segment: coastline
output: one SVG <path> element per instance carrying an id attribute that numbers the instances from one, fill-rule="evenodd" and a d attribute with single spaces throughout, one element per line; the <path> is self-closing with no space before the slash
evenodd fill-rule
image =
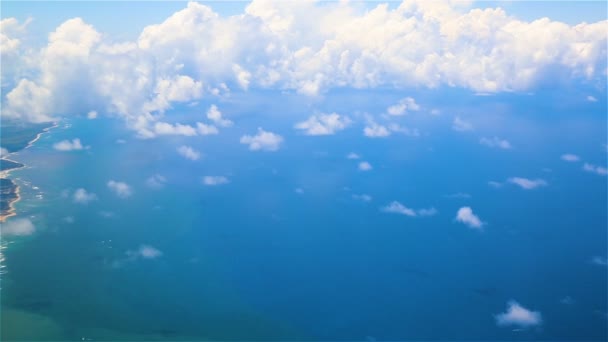
<path id="1" fill-rule="evenodd" d="M 5 222 L 7 218 L 12 217 L 17 215 L 15 204 L 21 199 L 20 192 L 20 186 L 11 180 L 14 185 L 15 189 L 15 197 L 7 203 L 9 208 L 6 212 L 0 214 L 0 223 Z M 27 146 L 23 148 L 25 149 L 31 147 L 36 141 L 40 139 L 43 134 L 49 132 L 53 128 L 58 127 L 58 122 L 53 122 L 53 125 L 43 129 L 40 133 L 38 133 L 34 139 L 28 142 Z M 0 178 L 9 179 L 10 173 L 12 171 L 21 169 L 26 167 L 26 165 L 17 161 L 11 160 L 6 157 L 0 158 L 1 159 L 18 163 L 23 165 L 19 167 L 6 170 L 0 172 Z"/>

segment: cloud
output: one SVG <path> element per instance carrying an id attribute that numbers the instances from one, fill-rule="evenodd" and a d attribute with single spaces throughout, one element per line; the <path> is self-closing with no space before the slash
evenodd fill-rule
<path id="1" fill-rule="evenodd" d="M 223 176 L 204 176 L 202 181 L 204 185 L 209 186 L 214 186 L 226 184 L 230 183 L 229 179 Z"/>
<path id="2" fill-rule="evenodd" d="M 593 96 L 590 95 L 586 97 L 587 101 L 592 102 L 597 102 L 597 99 Z"/>
<path id="3" fill-rule="evenodd" d="M 453 121 L 452 128 L 453 130 L 461 132 L 471 131 L 474 129 L 472 124 L 471 123 L 464 120 L 457 116 L 456 116 Z"/>
<path id="4" fill-rule="evenodd" d="M 131 196 L 133 192 L 130 186 L 127 184 L 123 182 L 113 181 L 115 180 L 111 180 L 107 182 L 107 184 L 108 188 L 114 192 L 118 197 L 123 198 L 127 198 Z"/>
<path id="5" fill-rule="evenodd" d="M 147 259 L 149 260 L 156 259 L 162 256 L 163 254 L 161 251 L 156 248 L 149 245 L 141 245 L 137 250 L 133 251 L 127 251 L 127 255 L 128 255 L 130 260 L 132 261 L 138 259 Z"/>
<path id="6" fill-rule="evenodd" d="M 561 157 L 561 158 L 563 161 L 572 162 L 578 162 L 580 159 L 580 157 L 576 155 L 572 154 L 563 154 Z"/>
<path id="7" fill-rule="evenodd" d="M 416 213 L 420 216 L 433 216 L 437 214 L 438 212 L 438 210 L 433 207 L 429 208 L 418 209 Z"/>
<path id="8" fill-rule="evenodd" d="M 389 213 L 393 213 L 412 217 L 416 217 L 418 216 L 423 217 L 434 216 L 439 212 L 434 208 L 419 209 L 417 210 L 409 208 L 397 201 L 393 201 L 386 206 L 380 209 L 383 211 Z"/>
<path id="9" fill-rule="evenodd" d="M 351 121 L 348 117 L 340 115 L 336 113 L 326 114 L 319 114 L 313 115 L 305 121 L 297 123 L 294 128 L 305 131 L 305 135 L 331 135 L 346 128 L 351 122 Z"/>
<path id="10" fill-rule="evenodd" d="M 158 189 L 163 188 L 166 182 L 166 178 L 163 176 L 159 174 L 155 174 L 146 179 L 146 180 L 145 184 L 149 187 L 154 189 Z"/>
<path id="11" fill-rule="evenodd" d="M 389 124 L 388 129 L 393 132 L 400 133 L 412 137 L 419 137 L 420 135 L 419 131 L 416 129 L 411 129 L 407 127 L 394 123 L 390 123 L 392 124 Z"/>
<path id="12" fill-rule="evenodd" d="M 181 123 L 172 124 L 164 122 L 157 122 L 154 126 L 154 133 L 157 135 L 173 135 L 192 136 L 197 136 L 197 131 L 194 127 L 187 125 L 179 124 Z"/>
<path id="13" fill-rule="evenodd" d="M 544 186 L 547 186 L 548 183 L 545 180 L 541 179 L 530 179 L 519 177 L 512 177 L 507 180 L 507 182 L 514 184 L 522 188 L 523 189 L 529 190 Z"/>
<path id="14" fill-rule="evenodd" d="M 73 194 L 73 201 L 76 203 L 83 204 L 87 204 L 92 201 L 96 200 L 97 198 L 96 194 L 87 192 L 86 190 L 82 188 L 78 188 Z"/>
<path id="15" fill-rule="evenodd" d="M 5 148 L 0 148 L 0 158 L 3 158 L 9 155 L 11 153 Z"/>
<path id="16" fill-rule="evenodd" d="M 599 266 L 604 266 L 604 267 L 608 266 L 608 257 L 594 256 L 591 260 L 592 263 Z"/>
<path id="17" fill-rule="evenodd" d="M 492 148 L 509 149 L 512 147 L 509 141 L 505 140 L 506 139 L 501 139 L 495 136 L 491 138 L 487 138 L 483 137 L 480 140 L 480 144 Z"/>
<path id="18" fill-rule="evenodd" d="M 52 145 L 55 150 L 62 151 L 84 150 L 85 148 L 81 143 L 80 139 L 76 138 L 71 141 L 67 140 L 63 140 Z"/>
<path id="19" fill-rule="evenodd" d="M 87 118 L 91 120 L 96 119 L 98 115 L 97 111 L 89 111 L 87 114 Z"/>
<path id="20" fill-rule="evenodd" d="M 389 136 L 391 133 L 388 128 L 377 123 L 372 120 L 370 120 L 366 126 L 365 126 L 363 131 L 365 136 L 372 138 L 385 137 Z"/>
<path id="21" fill-rule="evenodd" d="M 525 308 L 515 301 L 513 299 L 507 303 L 507 312 L 498 314 L 494 317 L 496 318 L 497 325 L 502 326 L 510 326 L 515 325 L 524 328 L 540 325 L 542 322 L 542 318 L 540 312 L 536 311 L 532 311 Z"/>
<path id="22" fill-rule="evenodd" d="M 198 122 L 197 125 L 197 130 L 200 135 L 214 135 L 219 133 L 218 129 L 214 126 L 213 125 L 209 125 L 202 123 Z"/>
<path id="23" fill-rule="evenodd" d="M 361 171 L 368 171 L 372 170 L 373 167 L 372 166 L 369 162 L 365 161 L 363 161 L 358 164 L 358 169 Z"/>
<path id="24" fill-rule="evenodd" d="M 34 233 L 36 229 L 33 223 L 27 218 L 13 218 L 4 223 L 0 224 L 0 231 L 3 236 L 23 236 L 30 235 Z"/>
<path id="25" fill-rule="evenodd" d="M 596 174 L 604 176 L 608 174 L 608 169 L 604 167 L 598 166 L 592 164 L 586 163 L 584 163 L 583 168 L 583 170 L 588 171 L 586 172 L 596 173 Z"/>
<path id="26" fill-rule="evenodd" d="M 503 183 L 495 181 L 488 181 L 488 185 L 495 188 L 499 188 L 503 186 Z"/>
<path id="27" fill-rule="evenodd" d="M 395 116 L 399 116 L 407 114 L 407 111 L 416 111 L 420 110 L 420 106 L 416 103 L 414 99 L 410 97 L 403 98 L 398 103 L 387 108 L 387 114 Z"/>
<path id="28" fill-rule="evenodd" d="M 356 159 L 360 159 L 360 156 L 357 154 L 353 152 L 352 152 L 347 155 L 347 159 L 356 160 Z"/>
<path id="29" fill-rule="evenodd" d="M 477 229 L 481 229 L 484 224 L 479 218 L 479 217 L 475 215 L 470 207 L 462 207 L 457 211 L 456 220 L 457 221 L 467 225 L 471 228 Z"/>
<path id="30" fill-rule="evenodd" d="M 369 195 L 365 194 L 353 194 L 352 197 L 353 199 L 365 202 L 370 202 L 372 199 L 373 198 Z"/>
<path id="31" fill-rule="evenodd" d="M 264 150 L 265 151 L 277 151 L 283 141 L 283 137 L 277 134 L 263 130 L 260 126 L 258 129 L 258 134 L 253 136 L 249 135 L 245 135 L 240 138 L 240 143 L 249 145 L 249 150 L 256 151 Z"/>
<path id="32" fill-rule="evenodd" d="M 221 113 L 216 105 L 211 105 L 209 109 L 206 114 L 208 119 L 212 121 L 217 125 L 221 127 L 229 127 L 233 125 L 233 122 L 229 120 L 222 117 L 222 113 Z"/>
<path id="33" fill-rule="evenodd" d="M 443 196 L 447 198 L 460 199 L 467 199 L 471 198 L 471 195 L 467 193 L 457 192 L 459 193 L 450 194 Z"/>
<path id="34" fill-rule="evenodd" d="M 199 159 L 201 155 L 200 152 L 199 152 L 195 150 L 191 147 L 189 146 L 183 145 L 177 148 L 178 155 L 179 154 L 185 158 L 191 160 L 195 161 Z"/>

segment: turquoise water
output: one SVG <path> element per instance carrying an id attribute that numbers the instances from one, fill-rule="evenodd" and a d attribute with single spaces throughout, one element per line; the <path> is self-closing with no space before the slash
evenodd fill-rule
<path id="1" fill-rule="evenodd" d="M 333 136 L 305 137 L 292 128 L 315 109 L 355 116 L 383 111 L 387 97 L 403 97 L 396 93 L 335 92 L 320 105 L 292 95 L 277 103 L 267 94 L 236 95 L 230 102 L 217 104 L 236 125 L 215 136 L 137 140 L 119 119 L 67 119 L 13 159 L 29 166 L 14 172 L 23 198 L 17 205 L 19 217 L 29 217 L 36 226 L 35 235 L 4 239 L 5 273 L 2 278 L 2 339 L 93 340 L 207 339 L 226 340 L 362 340 L 367 339 L 606 340 L 606 268 L 590 262 L 594 256 L 606 256 L 606 177 L 584 172 L 581 165 L 560 161 L 562 153 L 576 153 L 593 164 L 606 165 L 606 104 L 550 103 L 565 94 L 545 94 L 542 102 L 516 95 L 488 98 L 457 94 L 448 99 L 433 99 L 421 92 L 416 98 L 442 109 L 439 116 L 420 113 L 403 120 L 423 133 L 417 138 L 395 135 L 385 139 L 364 138 L 360 122 Z M 542 326 L 520 330 L 497 326 L 494 315 L 503 312 L 511 299 L 543 314 Z M 241 135 L 254 133 L 258 126 L 285 136 L 285 143 L 278 152 L 252 152 L 238 142 Z M 414 218 L 381 212 L 380 208 L 395 200 L 414 208 L 437 208 L 436 216 Z M 509 185 L 496 189 L 486 183 L 515 176 L 546 179 L 548 186 L 528 191 Z M 483 232 L 473 231 L 453 219 L 461 206 L 470 206 L 487 224 Z M 506 136 L 515 148 L 505 152 L 479 145 L 479 136 Z M 475 133 L 458 133 L 450 129 L 454 113 L 476 122 Z M 55 152 L 53 143 L 78 137 L 90 150 Z M 110 179 L 125 182 L 133 188 L 133 195 L 123 200 L 105 186 Z M 86 205 L 74 203 L 69 195 L 79 187 L 96 194 L 97 198 Z M 203 152 L 200 161 L 187 161 L 175 152 L 184 143 Z M 151 260 L 131 255 L 145 244 L 162 251 L 162 256 Z M 231 183 L 207 188 L 200 181 L 206 175 L 224 175 Z M 375 167 L 370 172 L 359 172 L 356 161 L 345 159 L 353 151 Z M 179 121 L 209 105 L 198 108 L 177 108 L 169 115 Z M 161 189 L 146 187 L 146 179 L 156 174 L 167 178 Z M 369 194 L 370 203 L 353 199 L 353 194 Z M 454 193 L 468 193 L 470 198 L 454 198 Z M 574 303 L 561 303 L 568 296 Z"/>

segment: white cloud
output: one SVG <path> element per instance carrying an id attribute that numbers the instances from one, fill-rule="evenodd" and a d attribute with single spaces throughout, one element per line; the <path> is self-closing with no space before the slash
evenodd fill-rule
<path id="1" fill-rule="evenodd" d="M 365 202 L 369 202 L 373 199 L 372 198 L 370 195 L 364 194 L 353 194 L 352 197 L 353 199 L 358 200 Z"/>
<path id="2" fill-rule="evenodd" d="M 97 111 L 89 111 L 87 114 L 87 118 L 93 120 L 91 119 L 96 119 L 98 115 Z"/>
<path id="3" fill-rule="evenodd" d="M 471 195 L 467 193 L 459 192 L 457 193 L 450 194 L 443 196 L 447 198 L 460 199 L 467 199 L 471 198 Z"/>
<path id="4" fill-rule="evenodd" d="M 481 229 L 483 227 L 484 223 L 480 220 L 478 216 L 474 214 L 472 209 L 469 207 L 461 207 L 457 212 L 456 219 L 457 221 L 467 225 L 471 228 L 477 229 Z"/>
<path id="5" fill-rule="evenodd" d="M 540 187 L 545 186 L 548 184 L 545 180 L 541 179 L 530 179 L 519 177 L 513 177 L 506 180 L 510 183 L 517 185 L 522 188 L 528 190 L 534 189 Z"/>
<path id="6" fill-rule="evenodd" d="M 135 251 L 127 251 L 127 255 L 128 255 L 130 260 L 133 260 L 141 258 L 144 259 L 155 259 L 160 257 L 164 254 L 161 251 L 156 248 L 149 245 L 142 245 Z"/>
<path id="7" fill-rule="evenodd" d="M 226 184 L 230 183 L 229 179 L 223 176 L 204 176 L 202 181 L 204 185 L 210 186 L 214 186 Z"/>
<path id="8" fill-rule="evenodd" d="M 499 188 L 503 186 L 503 183 L 495 181 L 489 181 L 488 184 L 489 185 L 495 188 Z"/>
<path id="9" fill-rule="evenodd" d="M 382 137 L 386 137 L 390 135 L 391 133 L 388 128 L 377 123 L 372 120 L 370 120 L 366 126 L 365 126 L 363 131 L 365 136 L 373 138 Z"/>
<path id="10" fill-rule="evenodd" d="M 202 123 L 198 122 L 197 125 L 197 130 L 200 135 L 214 135 L 219 133 L 218 129 L 214 126 L 213 125 L 209 125 Z"/>
<path id="11" fill-rule="evenodd" d="M 157 135 L 174 135 L 193 136 L 197 136 L 197 131 L 194 127 L 177 123 L 173 125 L 169 123 L 163 122 L 157 122 L 154 126 L 154 133 Z"/>
<path id="12" fill-rule="evenodd" d="M 356 160 L 356 159 L 360 159 L 360 156 L 357 154 L 353 152 L 352 152 L 347 155 L 347 159 Z"/>
<path id="13" fill-rule="evenodd" d="M 507 303 L 507 310 L 505 313 L 501 313 L 495 316 L 497 324 L 500 326 L 511 326 L 513 325 L 525 328 L 542 324 L 542 318 L 540 312 L 536 311 L 532 311 L 525 308 L 515 301 L 512 300 Z"/>
<path id="14" fill-rule="evenodd" d="M 474 129 L 472 124 L 462 119 L 458 116 L 456 116 L 453 121 L 452 128 L 453 130 L 461 132 L 470 131 Z"/>
<path id="15" fill-rule="evenodd" d="M 407 207 L 397 201 L 394 201 L 389 204 L 381 209 L 382 211 L 390 213 L 394 213 L 403 215 L 413 217 L 417 216 L 416 211 L 413 209 Z"/>
<path id="16" fill-rule="evenodd" d="M 313 115 L 306 120 L 307 121 L 300 122 L 295 125 L 295 129 L 303 130 L 308 135 L 331 135 L 346 128 L 351 122 L 351 121 L 348 117 L 340 115 L 336 113 L 326 114 L 319 114 Z"/>
<path id="17" fill-rule="evenodd" d="M 182 156 L 187 159 L 195 161 L 199 159 L 201 155 L 200 152 L 199 152 L 195 150 L 191 147 L 189 146 L 183 145 L 177 148 L 177 152 Z"/>
<path id="18" fill-rule="evenodd" d="M 84 204 L 88 204 L 88 203 L 97 199 L 97 197 L 94 193 L 90 193 L 86 191 L 86 190 L 82 188 L 78 188 L 73 194 L 73 200 L 75 203 Z"/>
<path id="19" fill-rule="evenodd" d="M 368 171 L 372 170 L 373 167 L 372 166 L 369 162 L 365 161 L 363 161 L 358 164 L 358 169 L 361 171 Z"/>
<path id="20" fill-rule="evenodd" d="M 209 109 L 206 114 L 208 119 L 212 121 L 216 124 L 221 127 L 228 127 L 233 125 L 233 122 L 229 120 L 222 117 L 222 113 L 219 110 L 216 105 L 211 105 Z"/>
<path id="21" fill-rule="evenodd" d="M 393 132 L 401 133 L 407 136 L 414 137 L 419 137 L 420 135 L 419 131 L 416 129 L 411 129 L 409 128 L 395 123 L 391 123 L 390 125 L 389 123 L 388 129 Z"/>
<path id="22" fill-rule="evenodd" d="M 439 212 L 433 207 L 429 208 L 418 209 L 416 213 L 420 216 L 433 216 L 437 214 Z"/>
<path id="23" fill-rule="evenodd" d="M 584 163 L 583 168 L 585 171 L 598 174 L 603 176 L 608 174 L 608 169 L 604 167 L 598 166 L 591 164 L 587 163 Z"/>
<path id="24" fill-rule="evenodd" d="M 410 97 L 406 97 L 398 102 L 398 103 L 387 108 L 387 112 L 389 115 L 398 116 L 405 115 L 409 111 L 416 111 L 420 110 L 420 106 L 416 103 L 414 99 Z"/>
<path id="25" fill-rule="evenodd" d="M 576 162 L 580 160 L 580 157 L 576 155 L 572 154 L 563 154 L 561 157 L 562 160 L 569 162 Z"/>
<path id="26" fill-rule="evenodd" d="M 587 101 L 592 102 L 597 102 L 597 99 L 593 96 L 590 95 L 586 97 Z"/>
<path id="27" fill-rule="evenodd" d="M 482 137 L 480 140 L 480 144 L 484 145 L 485 146 L 493 148 L 496 147 L 502 149 L 509 149 L 512 147 L 509 141 L 505 140 L 506 139 L 501 139 L 495 136 L 496 137 L 488 138 Z"/>
<path id="28" fill-rule="evenodd" d="M 159 174 L 155 174 L 146 179 L 146 185 L 151 188 L 156 189 L 158 189 L 163 188 L 166 182 L 166 178 L 163 176 Z"/>
<path id="29" fill-rule="evenodd" d="M 127 198 L 131 196 L 133 192 L 130 186 L 127 184 L 123 182 L 113 181 L 115 180 L 111 180 L 107 182 L 107 184 L 108 188 L 114 192 L 118 197 L 123 198 Z"/>
<path id="30" fill-rule="evenodd" d="M 608 266 L 608 257 L 594 256 L 591 260 L 592 263 L 599 266 Z"/>
<path id="31" fill-rule="evenodd" d="M 3 236 L 7 236 L 11 235 L 18 236 L 23 236 L 30 235 L 34 233 L 36 228 L 29 218 L 13 218 L 4 223 L 0 224 L 0 231 Z"/>
<path id="32" fill-rule="evenodd" d="M 5 148 L 0 148 L 0 158 L 3 158 L 9 155 L 11 153 Z"/>
<path id="33" fill-rule="evenodd" d="M 67 140 L 63 140 L 52 145 L 55 150 L 62 151 L 84 150 L 85 148 L 81 143 L 80 139 L 76 138 L 71 141 Z"/>
<path id="34" fill-rule="evenodd" d="M 240 143 L 249 145 L 249 149 L 253 151 L 265 150 L 266 151 L 277 151 L 283 141 L 283 137 L 277 134 L 263 130 L 262 128 L 258 128 L 258 134 L 253 136 L 249 135 L 245 135 L 240 138 Z"/>

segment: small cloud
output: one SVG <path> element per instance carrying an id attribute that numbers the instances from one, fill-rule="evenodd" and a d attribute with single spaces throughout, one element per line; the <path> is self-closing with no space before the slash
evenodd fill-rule
<path id="1" fill-rule="evenodd" d="M 566 305 L 571 305 L 575 304 L 575 300 L 571 297 L 570 296 L 566 296 L 560 300 L 560 303 Z"/>
<path id="2" fill-rule="evenodd" d="M 209 109 L 206 114 L 208 119 L 212 121 L 217 125 L 221 127 L 229 127 L 233 125 L 233 122 L 229 120 L 222 117 L 222 113 L 221 113 L 216 105 L 211 105 Z"/>
<path id="3" fill-rule="evenodd" d="M 33 223 L 27 218 L 15 218 L 10 220 L 0 225 L 0 231 L 3 236 L 25 236 L 33 234 L 35 231 L 35 227 Z"/>
<path id="4" fill-rule="evenodd" d="M 127 251 L 127 255 L 129 256 L 129 259 L 133 260 L 141 258 L 146 259 L 155 259 L 160 257 L 164 254 L 161 251 L 149 245 L 142 245 L 135 251 Z"/>
<path id="5" fill-rule="evenodd" d="M 56 150 L 61 151 L 65 151 L 82 150 L 86 148 L 81 144 L 81 143 L 80 139 L 76 138 L 71 141 L 67 140 L 64 140 L 54 144 L 53 147 Z"/>
<path id="6" fill-rule="evenodd" d="M 99 211 L 99 215 L 103 217 L 108 219 L 115 218 L 116 218 L 116 214 L 114 212 L 108 211 Z"/>
<path id="7" fill-rule="evenodd" d="M 372 138 L 385 137 L 390 136 L 391 133 L 387 127 L 378 124 L 372 120 L 371 119 L 364 129 L 363 131 L 365 136 L 368 137 Z"/>
<path id="8" fill-rule="evenodd" d="M 458 192 L 460 193 L 449 194 L 444 196 L 445 198 L 462 199 L 467 199 L 471 198 L 471 195 L 467 193 L 466 193 Z"/>
<path id="9" fill-rule="evenodd" d="M 75 222 L 75 220 L 73 216 L 67 216 L 63 218 L 63 221 L 67 223 L 71 224 Z"/>
<path id="10" fill-rule="evenodd" d="M 111 180 L 107 182 L 107 184 L 108 188 L 114 192 L 118 197 L 123 198 L 127 198 L 131 196 L 132 195 L 132 191 L 131 187 L 127 184 L 123 182 L 113 181 L 115 180 Z"/>
<path id="11" fill-rule="evenodd" d="M 202 181 L 204 185 L 209 186 L 214 186 L 226 184 L 230 183 L 229 179 L 223 176 L 204 176 Z"/>
<path id="12" fill-rule="evenodd" d="M 420 135 L 419 131 L 416 129 L 411 129 L 407 127 L 394 123 L 393 123 L 388 126 L 388 129 L 393 132 L 400 133 L 401 133 L 407 136 L 414 137 L 419 137 Z"/>
<path id="13" fill-rule="evenodd" d="M 600 266 L 604 266 L 604 267 L 608 266 L 608 257 L 607 257 L 596 256 L 591 259 L 591 263 Z"/>
<path id="14" fill-rule="evenodd" d="M 547 184 L 546 180 L 540 179 L 530 179 L 519 177 L 513 177 L 506 180 L 510 183 L 517 185 L 522 188 L 528 190 L 534 189 L 539 187 L 546 186 Z"/>
<path id="15" fill-rule="evenodd" d="M 86 190 L 82 188 L 78 188 L 73 194 L 73 200 L 75 203 L 84 204 L 88 204 L 88 203 L 97 199 L 97 197 L 94 193 L 90 193 L 86 191 Z"/>
<path id="16" fill-rule="evenodd" d="M 506 139 L 501 139 L 495 136 L 491 138 L 487 138 L 483 137 L 480 140 L 480 144 L 491 148 L 509 149 L 512 147 L 509 141 L 505 140 Z"/>
<path id="17" fill-rule="evenodd" d="M 353 152 L 352 152 L 347 155 L 347 159 L 356 160 L 356 159 L 360 159 L 360 156 L 357 154 Z"/>
<path id="18" fill-rule="evenodd" d="M 572 154 L 563 154 L 561 157 L 561 158 L 563 161 L 572 162 L 578 162 L 580 159 L 580 157 L 576 155 Z"/>
<path id="19" fill-rule="evenodd" d="M 597 102 L 598 100 L 593 96 L 590 95 L 586 97 L 587 101 L 592 102 Z"/>
<path id="20" fill-rule="evenodd" d="M 495 188 L 499 188 L 503 186 L 503 183 L 495 181 L 490 181 L 489 180 L 488 185 Z"/>
<path id="21" fill-rule="evenodd" d="M 413 209 L 407 207 L 397 201 L 394 201 L 389 204 L 381 209 L 383 211 L 389 213 L 394 213 L 408 216 L 413 217 L 417 216 L 416 211 Z"/>
<path id="22" fill-rule="evenodd" d="M 87 118 L 91 120 L 96 119 L 98 115 L 97 111 L 89 111 L 87 114 Z"/>
<path id="23" fill-rule="evenodd" d="M 323 114 L 313 115 L 305 121 L 297 123 L 294 127 L 305 132 L 306 135 L 316 136 L 319 135 L 332 135 L 339 131 L 343 130 L 352 122 L 348 117 L 340 115 L 336 113 L 332 113 L 330 114 Z"/>
<path id="24" fill-rule="evenodd" d="M 467 225 L 471 228 L 477 229 L 481 229 L 484 224 L 479 218 L 479 217 L 475 215 L 470 207 L 461 207 L 458 211 L 455 219 L 459 222 Z"/>
<path id="25" fill-rule="evenodd" d="M 240 143 L 249 145 L 249 150 L 256 151 L 264 150 L 267 151 L 277 151 L 283 141 L 283 137 L 277 134 L 271 132 L 265 131 L 260 127 L 258 130 L 258 134 L 253 136 L 249 135 L 245 135 L 240 138 Z"/>
<path id="26" fill-rule="evenodd" d="M 293 191 L 295 191 L 295 193 L 299 194 L 303 194 L 304 192 L 305 191 L 301 188 L 297 188 Z"/>
<path id="27" fill-rule="evenodd" d="M 370 163 L 366 161 L 363 161 L 358 164 L 358 169 L 362 171 L 369 171 L 373 168 Z"/>
<path id="28" fill-rule="evenodd" d="M 146 179 L 146 186 L 147 186 L 154 189 L 158 189 L 163 188 L 166 182 L 166 178 L 163 176 L 159 174 L 155 174 Z"/>
<path id="29" fill-rule="evenodd" d="M 203 136 L 208 135 L 215 135 L 219 133 L 218 129 L 214 126 L 212 125 L 208 125 L 203 123 L 197 122 L 197 130 L 199 134 Z"/>
<path id="30" fill-rule="evenodd" d="M 418 209 L 416 213 L 420 216 L 433 216 L 437 214 L 439 212 L 433 207 L 429 208 Z"/>
<path id="31" fill-rule="evenodd" d="M 507 303 L 507 310 L 505 313 L 501 313 L 495 316 L 497 325 L 502 326 L 518 326 L 524 328 L 539 325 L 542 323 L 542 318 L 540 312 L 528 310 L 515 301 L 512 300 Z"/>
<path id="32" fill-rule="evenodd" d="M 587 163 L 586 162 L 583 166 L 583 170 L 588 171 L 586 172 L 596 173 L 596 174 L 604 176 L 608 174 L 608 169 L 595 165 Z"/>
<path id="33" fill-rule="evenodd" d="M 189 146 L 183 145 L 177 148 L 177 152 L 182 156 L 187 159 L 195 161 L 199 159 L 201 155 L 200 152 L 199 152 L 195 150 L 191 147 Z"/>
<path id="34" fill-rule="evenodd" d="M 462 119 L 458 116 L 456 116 L 453 121 L 452 129 L 460 132 L 471 131 L 474 129 L 472 124 Z"/>
<path id="35" fill-rule="evenodd" d="M 125 144 L 126 142 L 126 140 L 122 139 L 117 139 L 116 142 L 118 144 Z"/>
<path id="36" fill-rule="evenodd" d="M 416 111 L 420 110 L 420 106 L 416 103 L 414 99 L 410 97 L 403 98 L 398 103 L 387 108 L 387 112 L 389 115 L 398 116 L 405 115 L 409 111 Z"/>
<path id="37" fill-rule="evenodd" d="M 365 194 L 353 194 L 352 197 L 353 199 L 365 202 L 370 202 L 372 199 L 373 198 L 369 195 Z"/>
<path id="38" fill-rule="evenodd" d="M 163 122 L 157 122 L 154 127 L 154 132 L 158 135 L 172 135 L 193 136 L 197 136 L 197 130 L 193 127 L 189 125 L 185 125 L 178 123 L 173 125 L 169 123 Z"/>
<path id="39" fill-rule="evenodd" d="M 9 151 L 5 148 L 0 148 L 0 158 L 3 158 L 9 155 L 10 154 Z"/>

